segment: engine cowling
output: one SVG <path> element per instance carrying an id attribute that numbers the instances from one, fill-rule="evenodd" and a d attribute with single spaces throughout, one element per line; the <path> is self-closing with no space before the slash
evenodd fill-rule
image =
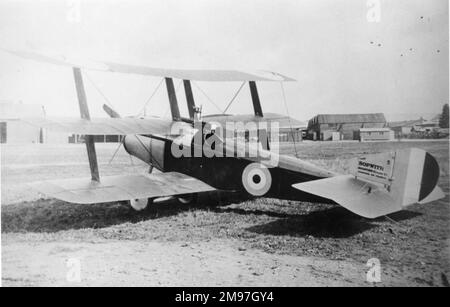
<path id="1" fill-rule="evenodd" d="M 164 171 L 164 162 L 166 141 L 158 139 L 139 135 L 126 135 L 124 141 L 124 147 L 127 152 L 131 155 L 136 157 L 144 162 L 152 165 L 161 171 Z"/>

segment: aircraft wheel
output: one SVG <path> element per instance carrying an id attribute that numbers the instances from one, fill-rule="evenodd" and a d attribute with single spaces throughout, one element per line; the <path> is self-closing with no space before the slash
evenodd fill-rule
<path id="1" fill-rule="evenodd" d="M 145 209 L 146 209 L 149 204 L 153 203 L 153 199 L 151 198 L 147 199 L 135 199 L 129 200 L 129 203 L 132 208 L 137 211 L 141 211 Z"/>
<path id="2" fill-rule="evenodd" d="M 196 193 L 192 193 L 194 194 L 188 194 L 182 195 L 178 197 L 177 196 L 178 201 L 182 204 L 191 204 L 197 202 L 198 198 L 198 194 Z"/>

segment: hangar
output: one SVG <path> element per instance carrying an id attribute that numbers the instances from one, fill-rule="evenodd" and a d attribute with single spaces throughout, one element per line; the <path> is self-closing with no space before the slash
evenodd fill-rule
<path id="1" fill-rule="evenodd" d="M 79 135 L 51 131 L 37 127 L 19 120 L 19 118 L 32 117 L 45 117 L 46 114 L 44 106 L 35 104 L 25 104 L 19 101 L 1 100 L 0 103 L 0 143 L 16 144 L 31 143 L 45 143 L 56 144 L 79 143 L 84 142 L 83 136 Z M 121 142 L 122 138 L 118 135 L 99 135 L 94 137 L 96 142 Z"/>
<path id="2" fill-rule="evenodd" d="M 319 114 L 309 120 L 307 129 L 309 138 L 315 140 L 334 140 L 338 139 L 343 140 L 360 140 L 360 128 L 382 128 L 386 127 L 386 120 L 383 113 L 370 113 L 368 114 Z"/>
<path id="3" fill-rule="evenodd" d="M 46 134 L 42 129 L 23 122 L 18 120 L 21 117 L 45 117 L 45 111 L 43 106 L 34 104 L 24 104 L 20 102 L 6 101 L 2 101 L 0 104 L 0 143 L 42 143 L 46 138 L 49 140 L 61 134 L 50 133 Z"/>

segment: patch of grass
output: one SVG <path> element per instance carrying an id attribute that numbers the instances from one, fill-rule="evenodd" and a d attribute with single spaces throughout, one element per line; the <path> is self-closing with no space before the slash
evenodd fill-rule
<path id="1" fill-rule="evenodd" d="M 449 200 L 449 165 L 448 142 L 434 142 L 342 143 L 316 143 L 298 145 L 300 156 L 316 164 L 341 172 L 348 171 L 348 160 L 359 155 L 412 147 L 424 148 L 439 160 L 441 171 L 439 184 L 446 194 L 446 198 L 426 205 L 415 205 L 405 211 L 390 215 L 391 219 L 383 218 L 372 220 L 361 218 L 338 206 L 263 198 L 258 199 L 226 198 L 219 204 L 213 201 L 193 206 L 181 206 L 170 202 L 154 206 L 143 212 L 136 212 L 123 204 L 74 205 L 55 200 L 42 199 L 34 202 L 24 202 L 2 207 L 2 235 L 4 242 L 17 241 L 33 242 L 44 240 L 55 240 L 93 242 L 109 240 L 176 241 L 185 242 L 206 241 L 218 239 L 228 239 L 241 248 L 255 248 L 270 253 L 324 257 L 332 259 L 354 259 L 364 266 L 368 259 L 375 257 L 381 260 L 383 266 L 393 266 L 397 271 L 410 273 L 429 281 L 434 279 L 429 276 L 436 274 L 450 275 L 450 262 L 448 252 L 450 211 Z M 292 148 L 285 147 L 281 151 L 292 152 Z M 26 176 L 24 171 L 13 176 Z M 52 171 L 51 167 L 45 171 L 50 176 Z M 112 165 L 111 172 L 119 171 Z"/>

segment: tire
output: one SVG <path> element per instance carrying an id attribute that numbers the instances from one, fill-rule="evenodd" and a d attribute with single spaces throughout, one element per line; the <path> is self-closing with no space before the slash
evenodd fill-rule
<path id="1" fill-rule="evenodd" d="M 151 198 L 147 198 L 149 199 L 133 199 L 128 201 L 129 205 L 136 211 L 142 211 L 146 209 L 148 205 L 149 205 L 153 203 L 153 199 Z"/>
<path id="2" fill-rule="evenodd" d="M 198 198 L 198 194 L 196 193 L 192 193 L 194 194 L 185 194 L 177 197 L 178 202 L 184 205 L 189 205 L 197 202 Z"/>

